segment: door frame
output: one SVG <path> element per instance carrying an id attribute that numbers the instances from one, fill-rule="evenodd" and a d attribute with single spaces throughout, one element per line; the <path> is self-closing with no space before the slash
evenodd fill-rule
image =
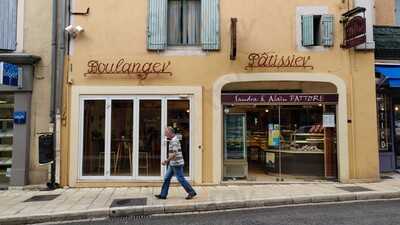
<path id="1" fill-rule="evenodd" d="M 166 86 L 133 87 L 127 86 L 112 87 L 92 86 L 73 86 L 71 90 L 71 107 L 70 130 L 70 144 L 69 181 L 70 186 L 75 186 L 79 183 L 107 182 L 114 183 L 117 181 L 121 182 L 144 181 L 148 182 L 155 181 L 159 182 L 162 178 L 162 174 L 158 177 L 140 177 L 135 175 L 135 170 L 133 176 L 81 176 L 82 161 L 83 127 L 83 112 L 83 99 L 102 99 L 107 98 L 106 103 L 112 99 L 134 99 L 134 110 L 138 110 L 139 98 L 144 99 L 156 99 L 161 96 L 164 117 L 166 124 L 167 106 L 167 99 L 188 99 L 190 103 L 190 130 L 191 134 L 190 143 L 190 177 L 193 182 L 198 183 L 202 183 L 202 91 L 201 87 L 192 86 L 188 87 Z M 134 129 L 138 130 L 138 124 L 134 125 Z M 164 152 L 166 155 L 166 145 L 164 144 Z M 72 132 L 77 129 L 80 132 Z M 135 164 L 133 168 L 138 167 Z M 138 117 L 138 113 L 134 113 Z M 108 120 L 111 122 L 110 117 Z M 107 116 L 111 117 L 111 114 Z M 137 143 L 132 144 L 137 145 Z"/>

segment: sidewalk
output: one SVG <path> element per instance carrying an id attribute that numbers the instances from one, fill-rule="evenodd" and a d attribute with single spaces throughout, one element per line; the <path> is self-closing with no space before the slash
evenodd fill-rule
<path id="1" fill-rule="evenodd" d="M 389 179 L 384 179 L 378 183 L 342 184 L 330 182 L 318 183 L 290 184 L 231 185 L 209 186 L 195 186 L 198 196 L 194 199 L 189 201 L 184 199 L 186 195 L 182 187 L 171 187 L 169 196 L 167 200 L 157 200 L 152 196 L 159 193 L 160 188 L 145 187 L 141 188 L 94 188 L 78 189 L 72 188 L 49 191 L 16 190 L 0 191 L 0 224 L 20 224 L 92 218 L 99 218 L 111 216 L 136 215 L 145 215 L 169 213 L 192 212 L 240 208 L 295 204 L 360 200 L 400 198 L 400 174 L 391 174 Z M 110 207 L 114 199 L 131 199 L 134 198 L 147 198 L 146 206 L 138 206 Z M 37 195 L 60 195 L 54 199 L 47 201 L 23 202 L 26 200 Z M 343 190 L 342 187 L 349 188 L 349 190 Z"/>

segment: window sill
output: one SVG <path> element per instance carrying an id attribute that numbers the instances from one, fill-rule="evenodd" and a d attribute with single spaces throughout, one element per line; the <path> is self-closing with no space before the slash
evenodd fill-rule
<path id="1" fill-rule="evenodd" d="M 332 47 L 318 46 L 309 46 L 307 47 L 303 46 L 299 46 L 298 49 L 300 51 L 306 52 L 311 51 L 321 51 L 319 52 L 325 51 L 329 51 L 327 50 L 332 49 L 333 45 Z"/>
<path id="2" fill-rule="evenodd" d="M 167 48 L 164 52 L 160 53 L 165 56 L 206 56 L 206 52 L 201 49 L 203 48 L 196 46 L 170 46 L 172 47 L 167 47 Z"/>

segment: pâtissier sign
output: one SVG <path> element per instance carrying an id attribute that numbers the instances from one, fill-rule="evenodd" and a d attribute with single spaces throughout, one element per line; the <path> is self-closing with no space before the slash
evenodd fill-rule
<path id="1" fill-rule="evenodd" d="M 142 80 L 147 79 L 150 74 L 160 74 L 172 76 L 172 72 L 169 71 L 171 65 L 171 61 L 159 62 L 132 62 L 122 58 L 113 62 L 109 62 L 97 60 L 92 60 L 88 61 L 87 68 L 87 72 L 83 75 L 86 77 L 90 76 L 109 75 L 136 75 L 136 78 Z"/>
<path id="2" fill-rule="evenodd" d="M 221 98 L 223 104 L 301 104 L 305 103 L 309 104 L 338 103 L 338 94 L 301 94 L 303 93 L 295 94 L 263 94 L 255 93 L 257 94 L 239 93 L 226 93 L 222 95 L 222 100 Z"/>
<path id="3" fill-rule="evenodd" d="M 282 55 L 278 54 L 273 51 L 267 51 L 269 52 L 257 53 L 250 53 L 248 57 L 249 62 L 245 69 L 245 70 L 249 70 L 255 68 L 293 68 L 312 69 L 314 68 L 311 62 L 311 56 L 303 56 L 294 54 L 290 55 Z"/>

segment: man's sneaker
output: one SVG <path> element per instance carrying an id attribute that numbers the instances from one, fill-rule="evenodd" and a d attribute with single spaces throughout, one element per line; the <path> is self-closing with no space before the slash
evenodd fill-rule
<path id="1" fill-rule="evenodd" d="M 156 195 L 154 196 L 158 199 L 163 199 L 164 200 L 168 198 L 164 197 L 160 196 L 162 195 Z"/>
<path id="2" fill-rule="evenodd" d="M 198 194 L 195 193 L 193 194 L 188 194 L 188 196 L 184 199 L 188 200 L 192 199 Z"/>

